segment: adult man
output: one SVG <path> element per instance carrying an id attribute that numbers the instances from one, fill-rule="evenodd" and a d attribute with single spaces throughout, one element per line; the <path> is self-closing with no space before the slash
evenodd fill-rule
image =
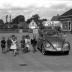
<path id="1" fill-rule="evenodd" d="M 37 41 L 35 37 L 32 39 L 31 38 L 31 43 L 33 48 L 33 52 L 34 54 L 37 50 L 37 48 L 36 44 L 37 46 Z"/>

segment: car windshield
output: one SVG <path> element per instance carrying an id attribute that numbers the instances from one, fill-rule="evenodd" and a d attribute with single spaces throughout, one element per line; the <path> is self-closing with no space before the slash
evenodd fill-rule
<path id="1" fill-rule="evenodd" d="M 43 34 L 44 37 L 61 37 L 62 36 L 58 31 L 54 30 L 46 30 L 48 31 L 44 31 Z"/>
<path id="2" fill-rule="evenodd" d="M 45 38 L 48 37 L 63 37 L 62 33 L 61 33 L 55 29 L 44 29 L 39 31 L 40 36 Z"/>

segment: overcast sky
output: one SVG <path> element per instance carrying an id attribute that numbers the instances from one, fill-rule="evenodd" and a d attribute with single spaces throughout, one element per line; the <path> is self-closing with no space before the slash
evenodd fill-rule
<path id="1" fill-rule="evenodd" d="M 20 7 L 27 7 L 32 5 L 38 7 L 49 7 L 53 5 L 66 4 L 68 6 L 72 6 L 72 4 L 71 0 L 1 0 L 0 3 L 0 7 L 2 8 L 6 7 L 4 8 L 9 7 L 13 7 L 11 6 Z"/>
<path id="2" fill-rule="evenodd" d="M 58 14 L 62 14 L 68 10 L 72 8 L 72 1 L 70 0 L 1 0 L 0 3 L 0 18 L 4 19 L 5 17 L 5 15 L 9 14 L 13 15 L 11 16 L 14 17 L 20 14 L 24 15 L 26 18 L 26 19 L 30 17 L 34 14 L 38 13 L 40 16 L 41 17 L 49 19 L 53 16 Z"/>

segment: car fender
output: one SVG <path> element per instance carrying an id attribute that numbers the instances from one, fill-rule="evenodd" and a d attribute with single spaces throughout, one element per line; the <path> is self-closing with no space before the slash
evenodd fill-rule
<path id="1" fill-rule="evenodd" d="M 65 41 L 63 45 L 66 43 L 68 43 L 69 47 L 68 45 L 69 51 L 71 47 L 70 48 L 70 43 L 67 41 Z"/>

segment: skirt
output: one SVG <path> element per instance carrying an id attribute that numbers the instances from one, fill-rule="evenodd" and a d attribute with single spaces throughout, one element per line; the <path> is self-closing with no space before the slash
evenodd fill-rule
<path id="1" fill-rule="evenodd" d="M 11 45 L 10 49 L 17 49 L 17 48 L 16 44 L 12 45 Z"/>

